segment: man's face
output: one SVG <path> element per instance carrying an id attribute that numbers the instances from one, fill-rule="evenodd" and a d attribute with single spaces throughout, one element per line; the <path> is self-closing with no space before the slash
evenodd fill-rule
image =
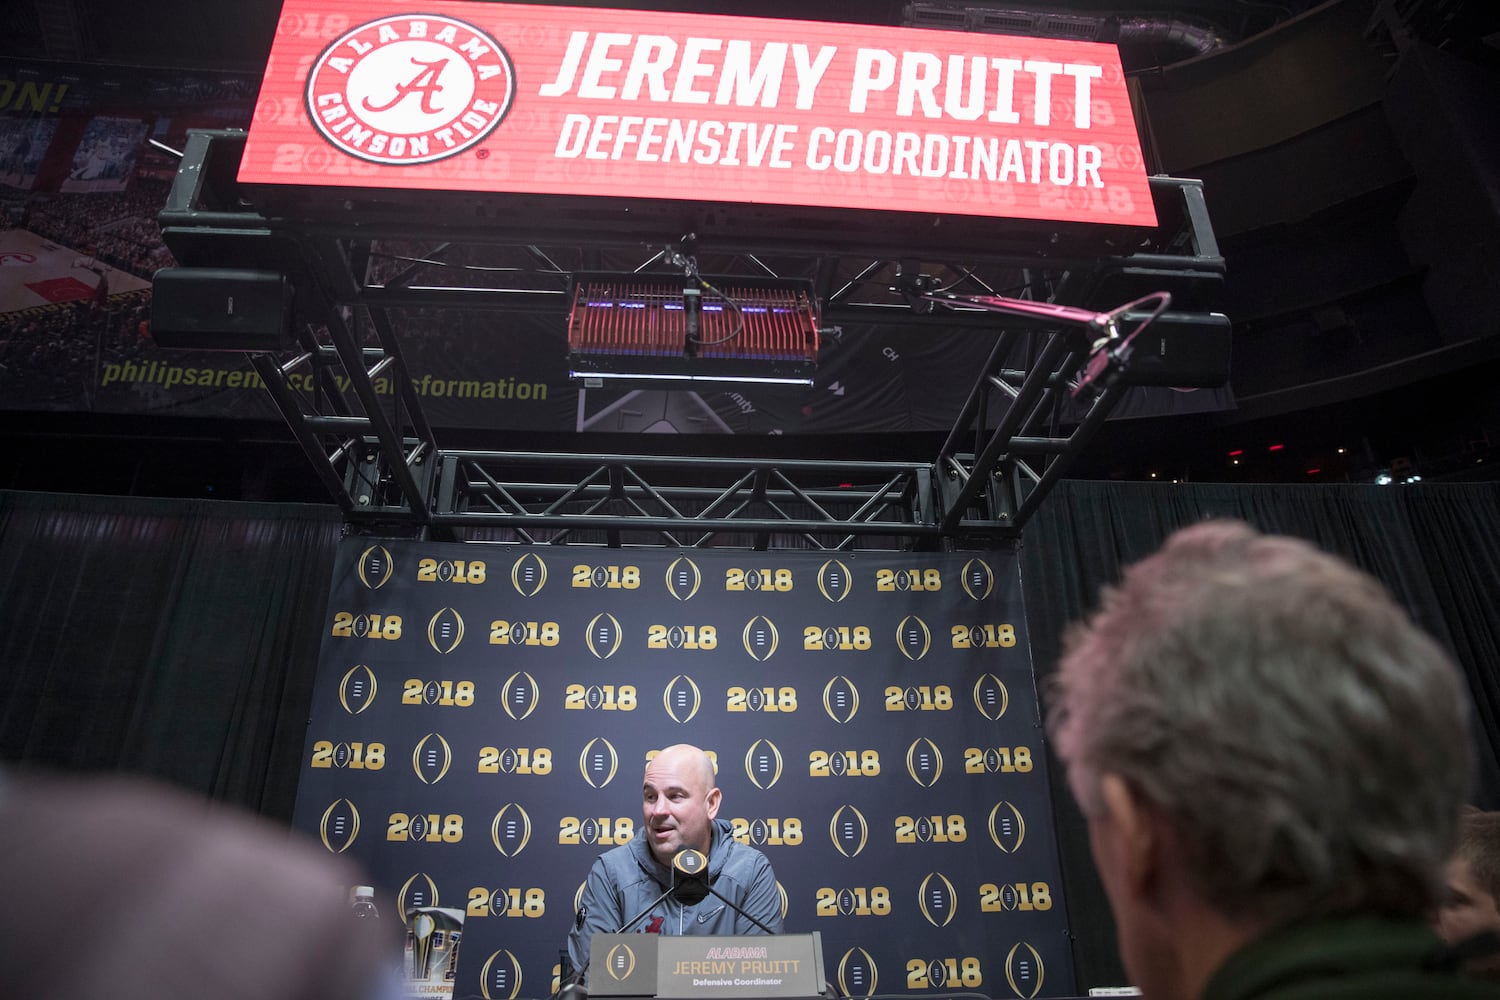
<path id="1" fill-rule="evenodd" d="M 1118 952 L 1129 980 L 1147 996 L 1172 999 L 1179 996 L 1170 954 L 1170 938 L 1160 914 L 1154 910 L 1152 900 L 1143 896 L 1139 871 L 1140 837 L 1144 835 L 1147 818 L 1121 778 L 1112 774 L 1095 776 L 1082 767 L 1070 766 L 1067 773 L 1068 783 L 1085 816 L 1091 852 L 1103 888 L 1115 918 Z"/>
<path id="2" fill-rule="evenodd" d="M 1437 928 L 1439 934 L 1448 944 L 1455 944 L 1486 931 L 1500 934 L 1500 909 L 1495 898 L 1476 883 L 1467 858 L 1456 857 L 1448 863 L 1445 874 L 1445 889 L 1438 913 Z"/>
<path id="3" fill-rule="evenodd" d="M 643 819 L 647 830 L 649 846 L 658 861 L 668 865 L 679 850 L 690 847 L 708 854 L 711 842 L 711 826 L 720 804 L 720 790 L 712 785 L 703 772 L 698 759 L 689 754 L 668 751 L 660 754 L 647 765 L 643 788 Z"/>

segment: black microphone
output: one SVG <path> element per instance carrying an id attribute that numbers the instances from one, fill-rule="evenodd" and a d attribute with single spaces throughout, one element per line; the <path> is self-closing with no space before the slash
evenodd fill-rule
<path id="1" fill-rule="evenodd" d="M 666 889 L 641 911 L 613 933 L 625 934 L 647 916 L 659 904 L 670 895 L 682 902 L 695 902 L 702 899 L 707 892 L 698 895 L 696 899 L 691 899 L 690 884 L 702 885 L 705 890 L 710 891 L 701 878 L 706 871 L 707 859 L 703 853 L 692 849 L 682 849 L 674 856 L 672 862 L 672 880 Z"/>
<path id="2" fill-rule="evenodd" d="M 707 857 L 701 852 L 690 848 L 681 850 L 673 857 L 671 882 L 666 889 L 613 933 L 618 934 L 626 933 L 638 924 L 670 895 L 686 905 L 693 905 L 712 893 L 718 895 L 707 882 Z M 588 1000 L 588 988 L 581 983 L 591 961 L 591 956 L 585 956 L 583 964 L 566 977 L 554 996 L 555 1000 Z M 772 932 L 729 900 L 720 897 L 737 912 L 745 916 L 768 933 Z"/>
<path id="3" fill-rule="evenodd" d="M 1134 339 L 1171 304 L 1171 294 L 1164 291 L 1149 294 L 1105 312 L 1078 307 L 995 295 L 965 295 L 942 292 L 928 292 L 920 295 L 924 299 L 949 305 L 956 305 L 1082 327 L 1088 337 L 1088 353 L 1080 376 L 1071 393 L 1075 398 L 1097 382 L 1103 387 L 1113 384 L 1128 367 Z M 1128 334 L 1121 335 L 1119 324 L 1130 312 L 1149 310 Z"/>
<path id="4" fill-rule="evenodd" d="M 681 886 L 668 891 L 681 901 L 691 904 L 699 901 L 711 894 L 723 902 L 739 915 L 747 919 L 766 934 L 775 935 L 774 931 L 729 898 L 714 889 L 707 867 L 707 858 L 703 853 L 693 849 L 683 849 L 673 858 L 673 869 L 683 876 Z"/>

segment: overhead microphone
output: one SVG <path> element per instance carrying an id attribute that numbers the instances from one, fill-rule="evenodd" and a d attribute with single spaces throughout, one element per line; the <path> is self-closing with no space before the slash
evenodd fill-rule
<path id="1" fill-rule="evenodd" d="M 1168 291 L 1151 293 L 1104 312 L 1086 308 L 993 295 L 967 295 L 929 291 L 920 298 L 953 306 L 975 308 L 1083 328 L 1087 338 L 1088 349 L 1085 362 L 1071 393 L 1076 398 L 1096 384 L 1102 389 L 1114 384 L 1128 368 L 1135 338 L 1169 307 L 1172 297 Z M 1120 323 L 1130 313 L 1146 313 L 1126 335 L 1120 332 Z"/>

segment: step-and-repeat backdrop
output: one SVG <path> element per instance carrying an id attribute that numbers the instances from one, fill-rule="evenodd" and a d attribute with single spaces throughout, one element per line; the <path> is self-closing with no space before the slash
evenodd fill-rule
<path id="1" fill-rule="evenodd" d="M 587 870 L 598 854 L 635 836 L 642 824 L 640 782 L 648 756 L 663 746 L 689 741 L 713 754 L 733 834 L 769 856 L 783 891 L 787 932 L 821 931 L 827 979 L 849 996 L 975 994 L 1028 997 L 1069 994 L 1074 986 L 1017 557 L 1010 552 L 910 554 L 571 549 L 347 539 L 336 564 L 294 823 L 371 871 L 381 919 L 405 921 L 407 947 L 400 959 L 412 995 L 540 997 L 555 990 L 559 959 Z"/>

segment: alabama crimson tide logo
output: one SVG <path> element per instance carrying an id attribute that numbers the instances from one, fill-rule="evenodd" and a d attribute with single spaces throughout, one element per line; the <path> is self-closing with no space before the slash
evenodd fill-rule
<path id="1" fill-rule="evenodd" d="M 484 140 L 509 111 L 514 95 L 514 71 L 508 54 L 491 35 L 463 21 L 441 15 L 410 15 L 389 16 L 357 27 L 336 40 L 318 58 L 307 78 L 306 101 L 311 122 L 330 143 L 352 156 L 371 162 L 398 165 L 427 163 L 455 155 Z"/>

